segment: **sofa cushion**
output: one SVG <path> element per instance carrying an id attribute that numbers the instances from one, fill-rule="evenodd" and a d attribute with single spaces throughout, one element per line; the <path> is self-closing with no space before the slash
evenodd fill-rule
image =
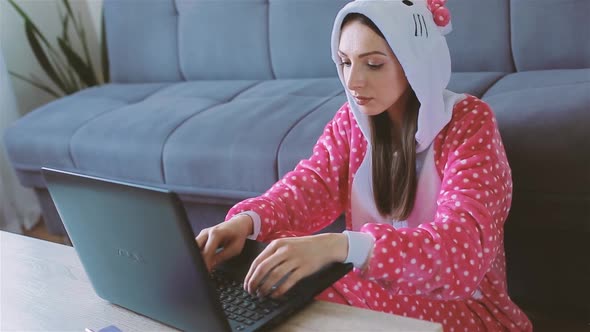
<path id="1" fill-rule="evenodd" d="M 579 218 L 580 214 L 588 216 L 587 201 L 590 197 L 590 154 L 590 133 L 587 128 L 590 118 L 588 107 L 590 103 L 590 69 L 560 70 L 516 73 L 508 75 L 495 84 L 482 98 L 489 103 L 495 112 L 513 173 L 514 183 L 514 195 L 519 197 L 520 202 L 531 202 L 531 205 L 539 204 L 528 211 L 530 218 L 524 218 L 520 221 L 522 227 L 525 223 L 532 227 L 560 227 L 568 229 L 588 229 L 588 219 Z M 553 217 L 561 219 L 558 224 L 551 223 Z M 553 211 L 562 211 L 560 216 L 554 216 Z"/>
<path id="2" fill-rule="evenodd" d="M 506 76 L 495 84 L 484 94 L 484 98 L 489 98 L 499 94 L 511 93 L 516 91 L 540 89 L 556 87 L 573 87 L 588 84 L 590 81 L 590 68 L 585 69 L 563 70 L 550 70 L 528 71 L 510 74 Z"/>
<path id="3" fill-rule="evenodd" d="M 506 75 L 506 73 L 494 72 L 460 72 L 456 73 L 451 73 L 451 77 L 447 89 L 458 93 L 467 93 L 481 98 L 488 89 L 501 78 Z"/>
<path id="4" fill-rule="evenodd" d="M 103 114 L 79 128 L 71 140 L 71 153 L 79 170 L 114 178 L 120 178 L 150 184 L 165 184 L 162 160 L 162 154 L 170 136 L 187 121 L 203 112 L 209 111 L 214 107 L 228 102 L 238 94 L 256 83 L 255 81 L 236 81 L 197 81 L 172 84 L 156 92 L 140 102 L 126 105 Z"/>
<path id="5" fill-rule="evenodd" d="M 259 194 L 265 191 L 278 180 L 277 163 L 277 155 L 283 139 L 296 123 L 343 90 L 337 78 L 325 79 L 264 81 L 235 97 L 231 102 L 216 106 L 185 121 L 169 138 L 163 152 L 163 161 L 166 184 L 177 192 L 184 194 L 242 197 L 244 193 Z"/>
<path id="6" fill-rule="evenodd" d="M 512 1 L 511 12 L 511 25 L 512 43 L 515 63 L 517 71 L 549 69 L 565 69 L 586 68 L 590 67 L 590 45 L 588 34 L 590 30 L 590 1 L 586 0 L 519 0 Z"/>
<path id="7" fill-rule="evenodd" d="M 330 42 L 332 26 L 337 13 L 350 0 L 334 0 L 312 1 L 290 0 L 269 0 L 270 51 L 274 72 L 277 78 L 329 77 L 337 77 L 336 69 L 331 57 Z"/>
<path id="8" fill-rule="evenodd" d="M 77 94 L 62 98 L 45 105 L 26 115 L 7 129 L 4 138 L 8 155 L 22 184 L 27 186 L 46 187 L 39 171 L 42 165 L 72 169 L 76 168 L 75 160 L 71 153 L 71 139 L 81 127 L 105 114 L 126 106 L 131 103 L 137 103 L 164 86 L 163 84 L 123 85 L 113 84 L 97 88 L 87 89 Z"/>
<path id="9" fill-rule="evenodd" d="M 105 0 L 104 4 L 112 82 L 130 83 L 137 82 L 158 82 L 187 80 L 246 79 L 252 80 L 302 78 L 335 77 L 336 71 L 330 55 L 329 42 L 333 21 L 338 11 L 349 0 L 326 0 L 322 1 L 294 0 L 229 0 L 211 1 L 163 0 L 151 3 L 147 6 L 141 5 L 142 0 Z M 452 22 L 454 30 L 447 38 L 452 57 L 453 72 L 514 72 L 510 40 L 510 19 L 509 0 L 452 0 L 447 4 L 453 16 Z"/>
<path id="10" fill-rule="evenodd" d="M 586 277 L 590 274 L 590 261 L 586 258 L 590 248 L 590 199 L 590 134 L 587 128 L 590 118 L 588 107 L 590 103 L 590 69 L 573 70 L 556 70 L 521 72 L 507 75 L 494 85 L 484 96 L 495 112 L 513 174 L 513 200 L 509 216 L 505 225 L 505 244 L 507 264 L 507 276 L 510 295 L 529 315 L 536 325 L 539 317 L 546 319 L 557 318 L 571 322 L 587 322 L 590 287 Z"/>
<path id="11" fill-rule="evenodd" d="M 338 95 L 329 99 L 322 105 L 299 121 L 285 137 L 278 151 L 278 171 L 280 177 L 293 170 L 300 160 L 310 158 L 313 147 L 323 132 L 324 127 L 330 122 L 336 113 L 346 101 L 346 97 L 343 90 Z"/>
<path id="12" fill-rule="evenodd" d="M 446 5 L 450 11 L 452 16 L 451 20 L 453 31 L 446 36 L 451 54 L 452 72 L 514 72 L 511 50 L 510 37 L 510 0 L 449 0 Z"/>
<path id="13" fill-rule="evenodd" d="M 110 74 L 111 82 L 130 83 L 139 83 L 173 81 L 178 81 L 182 79 L 180 71 L 178 52 L 178 15 L 173 1 L 151 1 L 149 5 L 142 5 L 143 0 L 104 0 L 104 7 L 105 24 L 108 43 Z"/>
<path id="14" fill-rule="evenodd" d="M 193 1 L 179 0 L 175 2 L 179 17 L 178 21 L 179 57 L 183 75 L 186 80 L 252 79 L 260 80 L 273 78 L 269 53 L 268 38 L 260 36 L 268 36 L 268 2 L 264 0 L 216 1 Z"/>

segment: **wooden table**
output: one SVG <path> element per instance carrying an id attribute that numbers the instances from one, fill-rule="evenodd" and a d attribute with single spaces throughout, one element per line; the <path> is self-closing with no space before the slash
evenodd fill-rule
<path id="1" fill-rule="evenodd" d="M 67 246 L 0 231 L 0 331 L 82 331 L 86 328 L 97 330 L 113 324 L 123 331 L 174 331 L 174 329 L 103 300 L 96 295 L 80 262 L 73 248 Z M 284 323 L 276 330 L 282 332 L 295 331 L 443 331 L 441 325 L 423 321 L 320 301 L 316 301 Z"/>

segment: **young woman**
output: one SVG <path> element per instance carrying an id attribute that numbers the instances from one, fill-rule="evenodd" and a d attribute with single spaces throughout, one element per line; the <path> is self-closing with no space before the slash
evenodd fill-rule
<path id="1" fill-rule="evenodd" d="M 229 211 L 225 222 L 202 231 L 196 238 L 209 267 L 239 253 L 247 237 L 263 241 L 273 241 L 253 263 L 243 285 L 252 294 L 280 296 L 301 279 L 333 261 L 354 263 L 355 269 L 321 294 L 319 299 L 443 323 L 445 331 L 529 331 L 533 328 L 527 317 L 507 295 L 503 241 L 503 224 L 510 208 L 512 188 L 511 173 L 493 113 L 488 105 L 475 97 L 445 90 L 450 77 L 450 57 L 444 34 L 450 30 L 449 16 L 443 1 L 360 0 L 347 4 L 337 15 L 332 35 L 332 54 L 348 99 L 325 128 L 309 159 L 303 160 L 262 196 L 240 202 Z M 311 235 L 331 223 L 344 212 L 347 232 Z"/>

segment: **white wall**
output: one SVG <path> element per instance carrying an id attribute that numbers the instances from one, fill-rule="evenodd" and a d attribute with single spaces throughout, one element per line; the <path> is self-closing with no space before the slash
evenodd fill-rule
<path id="1" fill-rule="evenodd" d="M 28 77 L 33 74 L 52 87 L 55 88 L 38 63 L 31 50 L 25 34 L 23 21 L 7 0 L 0 0 L 0 45 L 5 58 L 6 65 L 9 70 Z M 61 0 L 16 0 L 17 4 L 28 14 L 31 19 L 44 34 L 47 39 L 58 49 L 56 37 L 61 35 L 61 25 L 58 4 L 61 8 Z M 102 4 L 102 0 L 69 0 L 74 13 L 80 13 L 87 37 L 90 55 L 96 71 L 100 73 L 100 31 Z M 20 114 L 24 114 L 54 99 L 51 95 L 19 79 L 12 77 L 13 85 Z M 77 41 L 74 30 L 70 24 L 70 39 Z"/>
<path id="2" fill-rule="evenodd" d="M 10 70 L 26 77 L 32 74 L 51 87 L 55 88 L 38 63 L 31 50 L 24 31 L 23 19 L 6 0 L 0 0 L 0 77 L 0 229 L 15 232 L 31 228 L 38 219 L 40 212 L 39 205 L 31 189 L 21 187 L 4 152 L 2 136 L 4 129 L 21 116 L 36 108 L 53 100 L 53 96 L 15 77 L 8 77 L 5 66 Z M 58 7 L 62 0 L 16 0 L 20 7 L 24 10 L 39 29 L 57 50 L 57 36 L 61 36 L 61 23 Z M 73 12 L 80 14 L 80 18 L 85 30 L 91 58 L 96 70 L 99 71 L 101 62 L 100 55 L 100 31 L 102 4 L 102 0 L 70 0 Z M 73 28 L 70 24 L 70 40 L 77 41 Z M 74 48 L 80 51 L 80 45 L 74 42 Z"/>

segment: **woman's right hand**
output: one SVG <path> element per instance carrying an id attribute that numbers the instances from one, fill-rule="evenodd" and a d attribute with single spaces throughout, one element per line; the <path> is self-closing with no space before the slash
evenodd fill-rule
<path id="1" fill-rule="evenodd" d="M 247 215 L 239 215 L 212 227 L 206 228 L 201 231 L 196 238 L 197 243 L 201 251 L 208 270 L 210 271 L 218 264 L 230 258 L 239 254 L 242 250 L 244 246 L 246 238 L 253 232 L 253 222 L 251 217 Z"/>

